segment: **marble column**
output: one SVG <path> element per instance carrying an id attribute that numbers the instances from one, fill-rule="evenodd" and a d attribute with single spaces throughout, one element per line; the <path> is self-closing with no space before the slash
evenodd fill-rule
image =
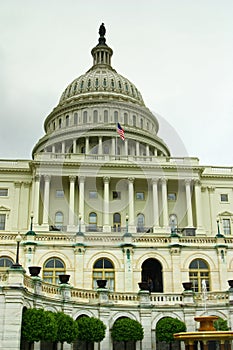
<path id="1" fill-rule="evenodd" d="M 77 146 L 76 139 L 73 139 L 73 154 L 76 154 L 77 152 Z"/>
<path id="2" fill-rule="evenodd" d="M 126 138 L 124 142 L 125 142 L 125 156 L 128 156 L 128 141 Z"/>
<path id="3" fill-rule="evenodd" d="M 200 180 L 196 180 L 195 183 L 195 198 L 196 216 L 196 223 L 197 229 L 196 234 L 204 234 L 203 224 L 202 209 L 201 192 L 201 184 Z"/>
<path id="4" fill-rule="evenodd" d="M 104 200 L 103 202 L 104 208 L 103 212 L 104 210 L 103 216 L 104 214 L 103 221 L 103 232 L 111 232 L 111 227 L 109 223 L 109 186 L 110 178 L 108 177 L 104 177 L 103 182 L 104 180 Z"/>
<path id="5" fill-rule="evenodd" d="M 50 184 L 51 176 L 47 175 L 44 175 L 44 182 L 45 180 L 44 187 L 44 194 L 43 211 L 43 227 L 46 229 L 48 229 L 49 219 L 49 204 L 50 188 Z"/>
<path id="6" fill-rule="evenodd" d="M 132 232 L 136 232 L 135 222 L 134 211 L 134 178 L 128 178 L 128 183 L 129 207 L 129 232 L 134 233 Z"/>
<path id="7" fill-rule="evenodd" d="M 193 227 L 193 217 L 192 210 L 191 193 L 191 179 L 186 179 L 185 182 L 186 201 L 187 211 L 187 227 Z"/>
<path id="8" fill-rule="evenodd" d="M 152 181 L 152 186 L 153 204 L 153 231 L 159 228 L 159 212 L 158 195 L 158 183 L 159 179 L 153 178 Z"/>
<path id="9" fill-rule="evenodd" d="M 75 231 L 74 218 L 74 213 L 75 193 L 75 186 L 76 176 L 69 176 L 70 185 L 69 198 L 69 221 L 68 230 Z"/>
<path id="10" fill-rule="evenodd" d="M 84 176 L 80 176 L 79 179 L 79 213 L 81 216 L 81 231 L 84 232 L 85 232 L 84 219 L 84 214 L 85 216 L 84 209 L 84 190 L 85 178 Z"/>
<path id="11" fill-rule="evenodd" d="M 88 154 L 89 152 L 89 137 L 86 137 L 85 140 L 85 154 Z"/>
<path id="12" fill-rule="evenodd" d="M 39 175 L 35 175 L 34 182 L 35 180 L 34 193 L 34 203 L 33 207 L 34 207 L 33 211 L 34 217 L 34 225 L 37 226 L 38 226 L 39 222 L 39 207 L 40 189 L 40 180 L 41 176 Z"/>
<path id="13" fill-rule="evenodd" d="M 99 136 L 98 152 L 98 155 L 102 155 L 103 153 L 103 149 L 102 136 Z"/>
<path id="14" fill-rule="evenodd" d="M 161 180 L 162 186 L 162 198 L 163 220 L 163 227 L 167 229 L 168 229 L 169 224 L 168 221 L 168 210 L 167 193 L 167 180 L 166 178 L 162 178 Z"/>

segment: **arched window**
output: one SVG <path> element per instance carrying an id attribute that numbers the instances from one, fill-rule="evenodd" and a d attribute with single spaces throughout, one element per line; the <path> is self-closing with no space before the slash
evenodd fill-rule
<path id="1" fill-rule="evenodd" d="M 98 122 L 98 111 L 96 110 L 94 110 L 93 115 L 93 122 L 96 123 Z"/>
<path id="2" fill-rule="evenodd" d="M 140 128 L 143 129 L 144 125 L 142 117 L 140 120 Z"/>
<path id="3" fill-rule="evenodd" d="M 137 116 L 133 115 L 133 126 L 137 127 L 136 126 L 136 117 Z"/>
<path id="4" fill-rule="evenodd" d="M 127 125 L 128 123 L 128 114 L 126 113 L 124 113 L 124 125 Z"/>
<path id="5" fill-rule="evenodd" d="M 63 119 L 59 118 L 59 130 L 62 126 L 62 120 Z"/>
<path id="6" fill-rule="evenodd" d="M 118 111 L 114 111 L 114 123 L 117 123 L 118 121 Z"/>
<path id="7" fill-rule="evenodd" d="M 91 212 L 89 215 L 89 231 L 96 231 L 97 229 L 97 214 L 95 212 Z"/>
<path id="8" fill-rule="evenodd" d="M 144 232 L 145 218 L 143 214 L 141 213 L 140 212 L 137 216 L 137 232 Z"/>
<path id="9" fill-rule="evenodd" d="M 108 123 L 108 111 L 106 110 L 104 110 L 104 123 Z"/>
<path id="10" fill-rule="evenodd" d="M 192 281 L 192 288 L 194 292 L 201 292 L 202 290 L 202 286 L 204 280 L 208 292 L 210 289 L 210 284 L 209 267 L 207 263 L 204 260 L 200 259 L 195 259 L 190 263 L 189 270 L 189 279 L 191 283 Z"/>
<path id="11" fill-rule="evenodd" d="M 43 280 L 46 282 L 54 284 L 58 284 L 59 282 L 59 278 L 58 276 L 65 273 L 65 266 L 62 260 L 54 257 L 49 259 L 44 263 L 43 270 Z"/>
<path id="12" fill-rule="evenodd" d="M 56 128 L 56 124 L 54 120 L 53 125 L 53 130 L 57 129 Z"/>
<path id="13" fill-rule="evenodd" d="M 12 259 L 6 256 L 2 256 L 1 258 L 0 256 L 0 271 L 5 271 L 7 268 L 12 267 L 10 266 L 14 263 Z"/>
<path id="14" fill-rule="evenodd" d="M 105 258 L 101 258 L 96 261 L 93 267 L 93 287 L 96 288 L 97 288 L 97 282 L 95 282 L 99 279 L 103 279 L 107 280 L 107 288 L 111 290 L 114 290 L 115 282 L 115 278 L 114 267 L 112 263 L 109 259 Z"/>
<path id="15" fill-rule="evenodd" d="M 78 115 L 75 111 L 74 116 L 74 125 L 77 125 L 78 123 Z"/>
<path id="16" fill-rule="evenodd" d="M 55 227 L 59 229 L 60 230 L 61 230 L 64 222 L 64 216 L 62 212 L 58 211 L 57 213 L 56 211 L 55 218 Z"/>
<path id="17" fill-rule="evenodd" d="M 114 232 L 120 232 L 121 230 L 121 215 L 118 213 L 114 213 L 113 216 L 113 226 Z"/>
<path id="18" fill-rule="evenodd" d="M 84 111 L 83 114 L 83 122 L 84 124 L 87 123 L 87 111 Z"/>
<path id="19" fill-rule="evenodd" d="M 67 115 L 66 118 L 66 127 L 70 126 L 69 125 L 69 115 Z"/>

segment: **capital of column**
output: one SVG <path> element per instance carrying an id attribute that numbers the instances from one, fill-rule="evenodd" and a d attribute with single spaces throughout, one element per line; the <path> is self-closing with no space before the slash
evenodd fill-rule
<path id="1" fill-rule="evenodd" d="M 81 176 L 78 178 L 79 184 L 81 183 L 84 183 L 85 181 L 85 177 L 84 176 Z"/>
<path id="2" fill-rule="evenodd" d="M 76 176 L 71 175 L 70 177 L 69 175 L 69 180 L 72 184 L 73 181 L 73 184 L 76 180 Z"/>
<path id="3" fill-rule="evenodd" d="M 44 175 L 44 178 L 45 182 L 50 182 L 51 178 L 51 175 Z"/>
<path id="4" fill-rule="evenodd" d="M 194 181 L 194 185 L 197 186 L 201 186 L 201 183 L 200 179 L 195 179 Z"/>
<path id="5" fill-rule="evenodd" d="M 162 184 L 166 184 L 168 180 L 167 178 L 163 177 L 161 178 L 160 179 L 160 180 Z"/>
<path id="6" fill-rule="evenodd" d="M 26 188 L 29 188 L 31 184 L 31 182 L 29 181 L 25 181 L 27 182 L 23 182 L 23 186 Z"/>
<path id="7" fill-rule="evenodd" d="M 186 186 L 190 186 L 192 182 L 192 179 L 188 178 L 186 179 L 184 179 L 184 181 Z"/>
<path id="8" fill-rule="evenodd" d="M 159 180 L 159 178 L 152 178 L 151 181 L 152 185 L 155 184 L 155 185 L 158 184 Z"/>
<path id="9" fill-rule="evenodd" d="M 110 181 L 110 177 L 104 177 L 103 179 L 104 183 L 109 183 Z"/>
<path id="10" fill-rule="evenodd" d="M 131 177 L 128 177 L 128 181 L 132 183 L 134 182 L 135 178 Z"/>
<path id="11" fill-rule="evenodd" d="M 14 184 L 16 188 L 20 188 L 22 183 L 23 182 L 17 181 L 15 181 Z"/>
<path id="12" fill-rule="evenodd" d="M 215 187 L 211 186 L 210 186 L 208 187 L 207 187 L 209 192 L 212 193 L 215 191 Z"/>
<path id="13" fill-rule="evenodd" d="M 40 174 L 36 174 L 34 177 L 34 180 L 37 182 L 39 182 L 41 178 L 41 175 Z"/>

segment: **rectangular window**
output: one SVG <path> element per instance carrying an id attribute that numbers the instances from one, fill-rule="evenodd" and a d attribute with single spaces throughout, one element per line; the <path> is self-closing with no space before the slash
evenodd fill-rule
<path id="1" fill-rule="evenodd" d="M 6 214 L 0 214 L 0 230 L 5 230 L 6 216 Z"/>
<path id="2" fill-rule="evenodd" d="M 176 193 L 168 193 L 168 201 L 175 201 L 176 199 Z"/>
<path id="3" fill-rule="evenodd" d="M 62 190 L 56 190 L 56 197 L 59 198 L 64 198 L 64 191 Z"/>
<path id="4" fill-rule="evenodd" d="M 111 198 L 116 199 L 121 199 L 121 192 L 115 191 L 112 192 L 113 197 Z"/>
<path id="5" fill-rule="evenodd" d="M 144 192 L 136 192 L 136 200 L 144 200 L 145 198 Z"/>
<path id="6" fill-rule="evenodd" d="M 5 197 L 8 196 L 8 189 L 1 188 L 0 191 L 0 195 L 1 197 Z"/>
<path id="7" fill-rule="evenodd" d="M 231 233 L 230 219 L 223 219 L 223 231 L 224 235 L 230 235 Z"/>
<path id="8" fill-rule="evenodd" d="M 98 194 L 97 191 L 89 191 L 89 198 L 92 199 L 97 199 L 98 198 Z"/>
<path id="9" fill-rule="evenodd" d="M 220 195 L 221 199 L 221 202 L 228 202 L 228 194 L 222 194 Z"/>

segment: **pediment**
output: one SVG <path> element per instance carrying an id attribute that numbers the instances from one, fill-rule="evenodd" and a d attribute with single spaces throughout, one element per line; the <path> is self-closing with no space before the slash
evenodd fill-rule
<path id="1" fill-rule="evenodd" d="M 1 212 L 6 211 L 4 212 L 9 211 L 10 211 L 10 208 L 9 208 L 5 206 L 0 205 L 2 206 L 0 206 L 0 210 Z"/>
<path id="2" fill-rule="evenodd" d="M 219 213 L 218 216 L 233 216 L 233 213 L 228 211 L 226 211 Z"/>

